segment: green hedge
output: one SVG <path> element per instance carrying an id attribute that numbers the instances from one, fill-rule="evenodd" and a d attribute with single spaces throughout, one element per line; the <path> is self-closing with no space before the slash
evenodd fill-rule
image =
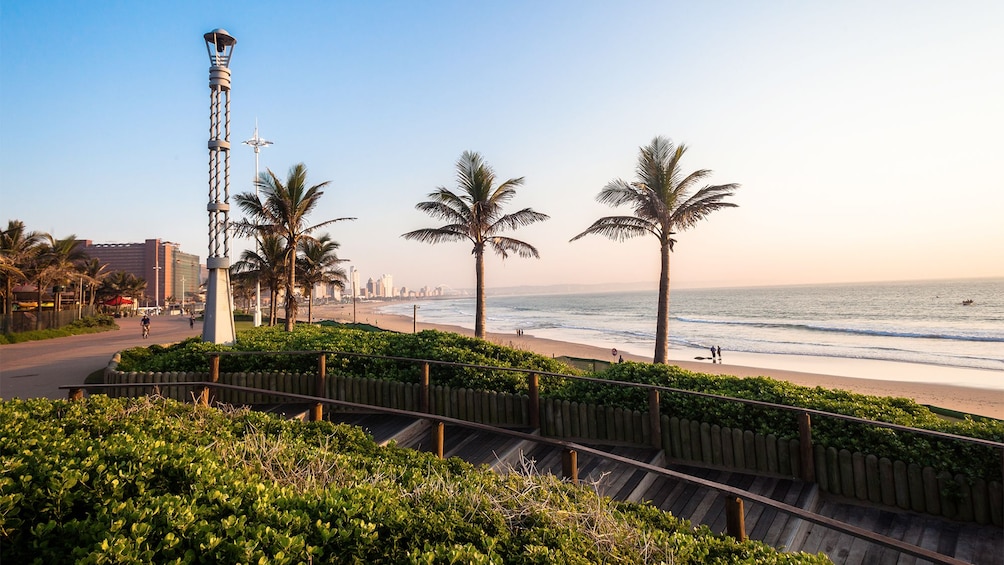
<path id="1" fill-rule="evenodd" d="M 261 327 L 239 332 L 235 346 L 224 346 L 203 342 L 195 338 L 167 347 L 154 346 L 129 349 L 122 353 L 119 368 L 124 371 L 209 371 L 209 361 L 206 353 L 220 351 L 305 351 L 324 350 L 417 359 L 426 359 L 487 366 L 528 369 L 566 374 L 582 374 L 559 361 L 524 351 L 498 345 L 482 340 L 453 333 L 429 330 L 414 334 L 356 329 L 330 323 L 326 325 L 298 325 L 295 332 L 285 332 L 281 327 Z M 519 373 L 450 366 L 436 366 L 433 370 L 436 384 L 508 392 L 527 392 L 526 376 Z M 419 381 L 421 368 L 415 363 L 362 357 L 328 356 L 325 364 L 332 374 L 362 376 L 414 383 Z M 306 373 L 316 371 L 317 358 L 312 356 L 224 356 L 221 360 L 221 372 L 285 371 Z M 546 379 L 542 386 L 551 386 Z"/>
<path id="2" fill-rule="evenodd" d="M 112 317 L 105 315 L 96 315 L 82 318 L 74 321 L 61 328 L 4 334 L 0 334 L 0 344 L 8 344 L 42 340 L 77 335 L 103 332 L 119 329 Z"/>
<path id="3" fill-rule="evenodd" d="M 208 351 L 252 351 L 329 350 L 526 369 L 572 375 L 584 374 L 554 359 L 452 333 L 426 330 L 417 334 L 365 331 L 336 326 L 298 326 L 294 333 L 266 327 L 240 332 L 235 347 L 216 345 L 194 339 L 166 348 L 155 346 L 124 351 L 119 369 L 126 371 L 208 371 Z M 862 395 L 841 390 L 806 387 L 763 377 L 741 378 L 694 373 L 674 366 L 627 362 L 614 364 L 598 375 L 606 379 L 649 384 L 806 408 L 995 441 L 1004 442 L 1004 421 L 989 419 L 945 420 L 910 399 Z M 973 478 L 1000 480 L 1000 451 L 952 441 L 943 441 L 830 418 L 813 418 L 813 438 L 816 443 L 961 473 Z M 743 404 L 680 394 L 662 394 L 661 405 L 665 414 L 783 437 L 797 436 L 797 418 L 792 412 L 751 407 Z M 541 379 L 540 395 L 647 411 L 646 390 L 548 377 Z M 524 374 L 471 368 L 435 366 L 431 371 L 434 384 L 524 394 L 527 388 Z M 328 356 L 327 365 L 330 373 L 418 383 L 420 369 L 416 364 L 389 360 Z M 223 372 L 277 371 L 316 372 L 317 359 L 311 356 L 275 356 L 224 356 L 220 364 Z"/>
<path id="4" fill-rule="evenodd" d="M 442 462 L 429 454 L 391 447 L 378 447 L 357 428 L 321 422 L 304 424 L 250 411 L 223 412 L 161 399 L 113 399 L 94 395 L 85 401 L 14 400 L 0 403 L 0 559 L 5 563 L 481 563 L 504 564 L 545 563 L 828 563 L 824 555 L 782 554 L 759 542 L 736 542 L 647 506 L 616 502 L 545 476 L 500 475 L 453 458 Z"/>
<path id="5" fill-rule="evenodd" d="M 950 420 L 938 416 L 926 407 L 906 398 L 870 396 L 847 391 L 803 386 L 764 377 L 739 378 L 690 372 L 675 366 L 627 362 L 613 365 L 602 374 L 605 379 L 647 384 L 810 409 L 923 429 L 1000 442 L 1004 442 L 1004 421 L 986 418 Z M 813 416 L 812 421 L 813 439 L 816 444 L 865 453 L 961 473 L 973 478 L 1001 481 L 1001 450 L 955 441 L 934 439 L 914 433 L 903 433 L 866 424 L 853 423 L 838 419 Z M 660 396 L 662 413 L 684 418 L 788 438 L 798 438 L 797 416 L 791 411 L 764 408 L 692 395 L 664 393 Z M 573 381 L 565 388 L 552 394 L 564 399 L 625 407 L 634 410 L 647 410 L 648 399 L 646 390 Z"/>

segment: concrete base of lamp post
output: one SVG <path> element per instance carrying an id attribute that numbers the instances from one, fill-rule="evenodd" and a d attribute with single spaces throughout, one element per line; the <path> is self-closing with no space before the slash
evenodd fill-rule
<path id="1" fill-rule="evenodd" d="M 221 344 L 232 344 L 235 340 L 235 329 L 229 269 L 225 268 L 210 268 L 207 283 L 207 290 L 202 339 L 206 342 Z"/>

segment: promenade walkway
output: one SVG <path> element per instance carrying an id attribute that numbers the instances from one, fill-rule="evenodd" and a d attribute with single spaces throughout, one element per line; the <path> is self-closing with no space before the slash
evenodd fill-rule
<path id="1" fill-rule="evenodd" d="M 189 318 L 182 316 L 155 316 L 152 320 L 151 337 L 145 340 L 141 337 L 140 318 L 119 318 L 115 320 L 120 330 L 13 344 L 0 345 L 0 398 L 42 398 L 59 399 L 66 398 L 66 391 L 56 388 L 61 385 L 82 384 L 89 374 L 105 367 L 114 354 L 125 349 L 154 343 L 163 344 L 175 343 L 189 337 L 202 335 L 202 321 L 196 320 L 193 328 L 189 328 Z"/>

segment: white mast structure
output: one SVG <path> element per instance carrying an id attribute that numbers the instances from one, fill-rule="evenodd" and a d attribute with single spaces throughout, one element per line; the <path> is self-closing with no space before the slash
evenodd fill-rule
<path id="1" fill-rule="evenodd" d="M 209 151 L 209 201 L 207 208 L 209 215 L 209 251 L 206 262 L 209 273 L 207 284 L 207 295 L 202 337 L 203 341 L 221 344 L 232 344 L 235 340 L 235 327 L 233 315 L 233 301 L 230 280 L 229 210 L 230 102 L 230 72 L 229 63 L 237 40 L 222 28 L 203 34 L 211 64 L 210 68 L 211 110 L 208 147 Z"/>
<path id="2" fill-rule="evenodd" d="M 253 138 L 245 141 L 243 143 L 250 146 L 254 149 L 255 157 L 255 173 L 254 182 L 256 199 L 259 197 L 259 191 L 257 181 L 259 177 L 259 153 L 261 148 L 269 146 L 272 142 L 259 137 L 258 130 L 257 119 Z M 254 317 L 254 326 L 257 327 L 261 326 L 261 294 L 260 277 L 256 277 L 256 295 Z M 260 252 L 258 237 L 256 233 L 255 240 L 255 246 L 256 254 Z"/>

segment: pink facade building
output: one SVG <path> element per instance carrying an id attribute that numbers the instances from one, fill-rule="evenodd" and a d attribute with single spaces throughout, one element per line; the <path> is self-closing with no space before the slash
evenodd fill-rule
<path id="1" fill-rule="evenodd" d="M 177 244 L 156 239 L 147 239 L 144 243 L 95 244 L 90 240 L 80 240 L 81 245 L 88 256 L 108 265 L 106 272 L 124 271 L 146 280 L 147 284 L 146 294 L 151 305 L 167 305 L 167 297 L 173 297 L 175 301 L 180 303 L 184 293 L 186 304 L 199 295 L 199 288 L 202 282 L 201 269 L 198 256 L 182 252 Z"/>

